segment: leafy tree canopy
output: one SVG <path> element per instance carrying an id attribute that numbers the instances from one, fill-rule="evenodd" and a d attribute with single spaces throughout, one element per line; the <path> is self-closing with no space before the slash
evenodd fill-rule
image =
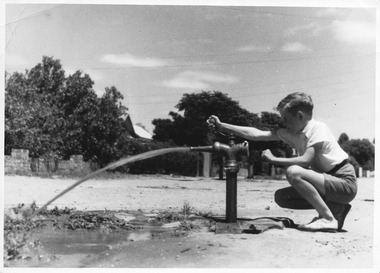
<path id="1" fill-rule="evenodd" d="M 346 133 L 342 133 L 339 138 L 338 141 L 339 144 L 341 145 L 348 141 L 349 139 L 348 135 Z"/>
<path id="2" fill-rule="evenodd" d="M 154 134 L 154 139 L 162 141 L 171 141 L 177 145 L 200 146 L 210 144 L 209 137 L 209 132 L 206 121 L 210 115 L 217 115 L 225 122 L 233 123 L 239 125 L 253 125 L 259 123 L 258 115 L 251 113 L 240 107 L 239 103 L 221 92 L 217 91 L 204 91 L 200 93 L 185 94 L 176 106 L 179 112 L 169 112 L 171 119 L 156 119 L 151 122 L 155 125 Z"/>
<path id="3" fill-rule="evenodd" d="M 99 99 L 93 89 L 93 82 L 90 76 L 79 71 L 66 77 L 59 60 L 44 56 L 42 61 L 30 70 L 23 73 L 6 74 L 5 95 L 5 151 L 8 155 L 12 148 L 28 149 L 32 157 L 67 158 L 74 154 L 83 154 L 86 160 L 96 158 L 101 165 L 107 164 L 118 156 L 115 146 L 121 135 L 126 134 L 124 119 L 128 110 L 120 103 L 124 96 L 114 87 L 106 88 L 104 95 Z"/>
<path id="4" fill-rule="evenodd" d="M 367 170 L 374 170 L 374 164 L 375 148 L 373 144 L 367 139 L 349 139 L 346 133 L 342 133 L 339 138 L 339 143 L 344 151 L 346 151 L 350 156 L 354 158 L 358 165 Z"/>

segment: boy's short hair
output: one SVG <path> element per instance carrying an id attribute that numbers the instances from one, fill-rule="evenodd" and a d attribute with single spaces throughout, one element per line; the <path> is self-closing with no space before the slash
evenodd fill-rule
<path id="1" fill-rule="evenodd" d="M 280 101 L 276 109 L 278 111 L 286 110 L 288 112 L 294 115 L 300 110 L 312 116 L 314 106 L 310 95 L 300 92 L 296 92 L 291 94 L 290 94 Z"/>

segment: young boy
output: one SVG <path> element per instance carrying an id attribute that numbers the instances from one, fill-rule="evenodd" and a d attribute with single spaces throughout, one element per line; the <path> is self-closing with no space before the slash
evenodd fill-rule
<path id="1" fill-rule="evenodd" d="M 348 204 L 353 200 L 357 192 L 357 183 L 354 168 L 348 161 L 348 155 L 343 151 L 326 125 L 313 119 L 313 102 L 309 95 L 297 92 L 289 95 L 280 102 L 277 107 L 286 128 L 275 131 L 263 131 L 253 127 L 239 126 L 223 123 L 215 116 L 211 116 L 208 120 L 209 125 L 227 133 L 232 133 L 249 140 L 258 141 L 270 141 L 281 140 L 288 144 L 297 151 L 298 156 L 290 158 L 275 157 L 269 149 L 262 152 L 262 159 L 272 164 L 287 166 L 286 176 L 291 186 L 277 191 L 275 195 L 275 201 L 281 207 L 295 209 L 315 209 L 319 214 L 310 223 L 301 225 L 297 228 L 304 230 L 312 231 L 327 230 L 341 230 L 346 216 L 352 206 Z"/>

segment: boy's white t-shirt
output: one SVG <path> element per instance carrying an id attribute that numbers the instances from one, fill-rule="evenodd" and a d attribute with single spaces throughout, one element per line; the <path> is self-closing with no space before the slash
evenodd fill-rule
<path id="1" fill-rule="evenodd" d="M 295 134 L 290 132 L 286 129 L 281 129 L 277 130 L 277 134 L 280 140 L 281 140 L 288 144 L 298 152 L 299 156 L 301 156 L 305 153 L 306 149 L 318 143 L 323 142 L 322 149 L 318 151 L 310 165 L 313 170 L 320 172 L 328 172 L 336 165 L 342 162 L 343 160 L 348 159 L 348 154 L 340 147 L 327 125 L 322 122 L 311 119 L 303 130 L 299 133 Z"/>

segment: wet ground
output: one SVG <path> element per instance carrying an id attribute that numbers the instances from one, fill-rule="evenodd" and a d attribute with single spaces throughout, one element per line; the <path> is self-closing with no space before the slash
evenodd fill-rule
<path id="1" fill-rule="evenodd" d="M 79 211 L 67 208 L 62 209 L 56 208 L 49 210 L 44 210 L 37 214 L 33 215 L 38 209 L 35 204 L 29 205 L 20 204 L 19 206 L 6 210 L 5 217 L 5 267 L 62 267 L 83 267 L 90 266 L 95 262 L 91 259 L 99 260 L 99 257 L 108 256 L 112 250 L 118 249 L 122 246 L 138 254 L 137 260 L 146 259 L 144 248 L 141 244 L 151 244 L 152 242 L 177 243 L 192 231 L 209 230 L 210 223 L 215 221 L 199 215 L 192 214 L 191 208 L 184 205 L 181 212 L 167 210 L 156 213 L 144 213 L 140 211 Z M 140 245 L 141 249 L 136 249 L 136 243 Z"/>
<path id="2" fill-rule="evenodd" d="M 52 228 L 54 221 L 45 221 L 46 226 L 35 229 L 29 233 L 29 253 L 25 253 L 18 259 L 6 261 L 8 267 L 70 267 L 165 268 L 181 267 L 196 268 L 203 267 L 234 268 L 373 268 L 376 264 L 373 258 L 374 252 L 374 178 L 364 178 L 359 181 L 359 192 L 344 226 L 345 232 L 334 233 L 304 232 L 291 228 L 274 228 L 258 234 L 216 232 L 214 223 L 206 216 L 223 214 L 225 210 L 225 182 L 220 180 L 164 176 L 130 176 L 122 178 L 90 180 L 60 199 L 54 204 L 60 208 L 76 208 L 80 212 L 97 212 L 100 216 L 108 213 L 134 227 L 116 228 L 106 223 L 96 229 L 80 228 L 71 229 L 66 227 Z M 252 218 L 267 216 L 289 217 L 296 223 L 305 223 L 315 216 L 314 211 L 297 211 L 280 209 L 273 201 L 273 194 L 276 189 L 287 186 L 287 182 L 283 180 L 245 180 L 239 177 L 238 186 L 238 216 Z M 35 200 L 39 206 L 61 190 L 72 184 L 74 180 L 29 178 L 23 177 L 6 177 L 5 186 L 5 210 L 23 203 L 28 204 Z M 162 222 L 159 215 L 163 213 L 176 213 L 192 209 L 192 216 L 184 220 L 173 217 Z"/>

